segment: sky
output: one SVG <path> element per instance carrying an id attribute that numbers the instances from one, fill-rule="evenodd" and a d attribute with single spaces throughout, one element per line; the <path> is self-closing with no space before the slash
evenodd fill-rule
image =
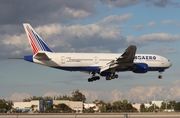
<path id="1" fill-rule="evenodd" d="M 87 0 L 32 0 L 28 1 L 22 0 L 15 0 L 11 1 L 5 0 L 1 0 L 0 3 L 0 60 L 0 98 L 3 99 L 15 101 L 20 101 L 31 96 L 50 96 L 69 95 L 69 97 L 74 90 L 80 90 L 87 98 L 86 102 L 91 102 L 97 99 L 111 102 L 125 99 L 132 102 L 140 103 L 153 101 L 155 95 L 157 100 L 169 101 L 173 100 L 180 101 L 180 82 L 179 78 L 180 74 L 179 66 L 180 50 L 180 0 Z M 166 70 L 163 74 L 163 79 L 158 79 L 159 72 L 149 72 L 145 74 L 136 74 L 132 72 L 118 72 L 119 78 L 111 81 L 106 81 L 104 77 L 97 81 L 89 83 L 87 80 L 91 75 L 80 72 L 69 72 L 38 65 L 21 60 L 7 59 L 10 58 L 19 58 L 32 54 L 22 23 L 30 23 L 55 52 L 81 52 L 114 53 L 123 53 L 126 48 L 130 45 L 137 45 L 137 53 L 147 53 L 160 55 L 169 59 L 172 63 L 172 67 Z"/>

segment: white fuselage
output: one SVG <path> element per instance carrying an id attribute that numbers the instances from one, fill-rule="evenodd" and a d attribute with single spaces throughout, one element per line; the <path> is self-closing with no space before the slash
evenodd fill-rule
<path id="1" fill-rule="evenodd" d="M 111 61 L 114 60 L 115 60 L 122 54 L 116 53 L 56 53 L 46 52 L 46 53 L 50 59 L 51 60 L 40 60 L 33 58 L 33 62 L 36 63 L 51 67 L 57 68 L 65 70 L 74 71 L 90 71 L 82 68 L 95 67 L 99 67 L 99 68 L 105 65 Z M 158 55 L 152 54 L 136 54 L 134 59 L 134 63 L 146 63 L 149 67 L 149 71 L 156 71 L 163 70 L 170 67 L 171 65 L 171 64 L 167 58 Z M 119 71 L 121 71 L 120 69 Z"/>

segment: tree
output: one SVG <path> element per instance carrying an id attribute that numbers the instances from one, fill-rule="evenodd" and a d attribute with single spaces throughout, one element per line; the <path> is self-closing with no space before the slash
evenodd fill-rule
<path id="1" fill-rule="evenodd" d="M 72 95 L 71 100 L 74 101 L 80 101 L 85 102 L 86 98 L 84 94 L 83 94 L 78 90 L 76 90 L 71 93 Z"/>
<path id="2" fill-rule="evenodd" d="M 64 96 L 59 95 L 56 99 L 57 100 L 71 100 L 71 97 L 70 97 L 66 95 L 62 95 Z"/>
<path id="3" fill-rule="evenodd" d="M 49 105 L 51 106 L 46 106 L 46 107 L 45 111 L 48 112 L 54 111 L 53 110 L 53 106 L 55 105 Z"/>
<path id="4" fill-rule="evenodd" d="M 140 107 L 140 111 L 143 112 L 147 112 L 147 107 L 146 109 L 144 104 L 141 104 Z"/>
<path id="5" fill-rule="evenodd" d="M 55 105 L 57 111 L 58 110 L 61 112 L 71 112 L 72 110 L 70 107 L 63 103 L 61 104 Z"/>
<path id="6" fill-rule="evenodd" d="M 174 110 L 179 112 L 180 110 L 180 102 L 177 102 L 174 107 Z"/>
<path id="7" fill-rule="evenodd" d="M 106 109 L 107 112 L 111 112 L 112 111 L 112 107 L 111 103 L 108 103 L 105 105 Z"/>
<path id="8" fill-rule="evenodd" d="M 10 101 L 3 100 L 5 99 L 0 99 L 0 112 L 6 112 L 11 110 L 13 105 L 12 101 L 8 100 Z"/>
<path id="9" fill-rule="evenodd" d="M 171 101 L 169 102 L 171 109 L 174 109 L 175 105 L 176 105 L 176 101 Z"/>
<path id="10" fill-rule="evenodd" d="M 107 112 L 106 111 L 106 103 L 102 100 L 100 100 L 99 103 L 99 109 L 101 113 Z"/>
<path id="11" fill-rule="evenodd" d="M 23 102 L 30 102 L 32 100 L 30 98 L 27 98 L 23 99 Z"/>
<path id="12" fill-rule="evenodd" d="M 43 100 L 53 100 L 53 98 L 49 96 L 45 96 L 44 98 L 43 96 Z"/>
<path id="13" fill-rule="evenodd" d="M 95 112 L 93 108 L 91 107 L 87 109 L 83 109 L 83 113 L 94 113 Z"/>
<path id="14" fill-rule="evenodd" d="M 34 109 L 35 105 L 31 105 L 31 108 L 34 113 Z"/>
<path id="15" fill-rule="evenodd" d="M 154 104 L 153 104 L 148 108 L 148 112 L 152 112 L 157 111 L 155 110 L 160 108 L 159 107 L 155 105 L 155 109 L 154 108 Z"/>

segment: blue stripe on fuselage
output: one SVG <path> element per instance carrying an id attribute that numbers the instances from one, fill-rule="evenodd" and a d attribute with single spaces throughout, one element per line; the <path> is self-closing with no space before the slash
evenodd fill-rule
<path id="1" fill-rule="evenodd" d="M 98 66 L 90 66 L 88 67 L 54 67 L 52 68 L 60 69 L 68 71 L 82 71 L 93 72 L 91 71 L 95 72 L 99 72 L 100 71 L 100 67 Z M 168 68 L 164 67 L 149 67 L 149 71 L 161 71 L 161 72 L 165 70 L 166 69 Z M 121 69 L 117 69 L 116 71 L 122 72 L 123 71 L 130 71 L 130 69 L 128 68 L 125 68 Z"/>

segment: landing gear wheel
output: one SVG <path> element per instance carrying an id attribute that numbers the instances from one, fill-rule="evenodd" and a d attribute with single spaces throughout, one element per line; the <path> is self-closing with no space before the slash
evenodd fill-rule
<path id="1" fill-rule="evenodd" d="M 162 79 L 162 75 L 159 75 L 158 78 L 161 79 Z"/>
<path id="2" fill-rule="evenodd" d="M 92 74 L 92 77 L 88 79 L 88 82 L 92 82 L 98 80 L 100 80 L 100 76 L 95 76 L 96 73 L 94 72 L 90 73 Z"/>
<path id="3" fill-rule="evenodd" d="M 110 76 L 108 76 L 107 75 L 106 80 L 111 80 Z"/>
<path id="4" fill-rule="evenodd" d="M 118 78 L 118 76 L 119 75 L 115 74 L 115 78 Z"/>
<path id="5" fill-rule="evenodd" d="M 88 82 L 93 82 L 92 78 L 90 78 L 89 77 Z"/>

